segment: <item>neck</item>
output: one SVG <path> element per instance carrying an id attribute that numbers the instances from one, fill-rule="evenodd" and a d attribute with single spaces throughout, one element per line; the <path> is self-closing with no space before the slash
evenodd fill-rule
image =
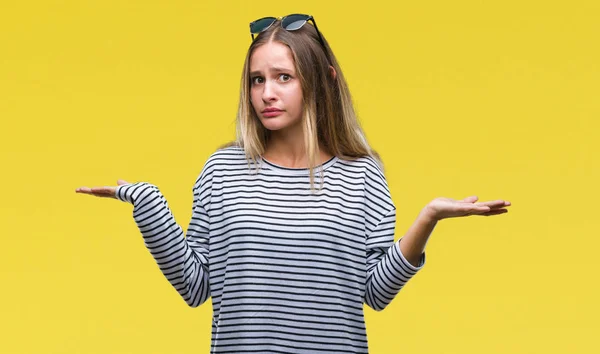
<path id="1" fill-rule="evenodd" d="M 306 153 L 306 149 L 302 132 L 293 134 L 291 132 L 281 131 L 273 131 L 270 138 L 264 153 L 263 157 L 267 160 L 282 166 L 292 168 L 308 168 L 308 157 Z M 323 163 L 330 159 L 332 156 L 321 147 L 318 152 L 316 164 L 318 165 Z"/>

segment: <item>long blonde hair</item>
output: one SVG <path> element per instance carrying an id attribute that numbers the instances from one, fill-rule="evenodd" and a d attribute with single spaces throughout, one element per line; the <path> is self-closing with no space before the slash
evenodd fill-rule
<path id="1" fill-rule="evenodd" d="M 349 89 L 340 67 L 322 32 L 321 33 L 325 47 L 321 44 L 314 26 L 307 24 L 301 28 L 291 32 L 282 28 L 279 19 L 267 30 L 259 34 L 250 46 L 244 62 L 236 127 L 237 139 L 220 147 L 237 146 L 243 148 L 249 163 L 256 162 L 264 153 L 270 136 L 270 131 L 264 128 L 252 106 L 250 91 L 250 58 L 256 48 L 270 41 L 276 41 L 285 45 L 291 50 L 297 74 L 301 84 L 303 97 L 303 114 L 302 121 L 306 151 L 310 173 L 310 185 L 312 190 L 314 183 L 314 173 L 321 146 L 329 153 L 342 159 L 352 160 L 364 156 L 372 156 L 383 169 L 379 155 L 369 145 L 356 115 Z M 330 73 L 330 64 L 336 71 L 335 79 Z"/>

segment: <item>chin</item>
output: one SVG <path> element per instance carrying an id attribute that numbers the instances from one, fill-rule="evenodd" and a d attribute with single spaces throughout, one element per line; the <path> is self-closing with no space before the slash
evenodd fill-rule
<path id="1" fill-rule="evenodd" d="M 261 122 L 264 128 L 271 131 L 276 131 L 284 129 L 290 127 L 294 125 L 292 122 L 289 122 L 274 118 L 262 118 Z"/>
<path id="2" fill-rule="evenodd" d="M 265 124 L 263 124 L 263 127 L 268 130 L 271 131 L 276 131 L 284 129 L 287 126 L 283 125 Z"/>

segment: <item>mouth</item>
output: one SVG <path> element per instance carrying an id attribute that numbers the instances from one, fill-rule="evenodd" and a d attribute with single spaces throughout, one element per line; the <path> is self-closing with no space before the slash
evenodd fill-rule
<path id="1" fill-rule="evenodd" d="M 283 113 L 285 111 L 279 110 L 265 110 L 262 112 L 263 116 L 268 118 L 270 117 L 274 117 L 279 115 Z"/>

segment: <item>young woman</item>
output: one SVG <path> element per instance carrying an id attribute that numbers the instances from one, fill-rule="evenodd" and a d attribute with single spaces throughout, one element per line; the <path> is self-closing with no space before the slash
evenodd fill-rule
<path id="1" fill-rule="evenodd" d="M 211 353 L 367 353 L 368 349 L 363 310 L 364 303 L 376 310 L 384 309 L 402 288 L 423 266 L 425 245 L 438 220 L 469 215 L 494 215 L 504 213 L 510 203 L 502 200 L 476 203 L 477 196 L 458 200 L 437 197 L 424 208 L 413 225 L 398 242 L 394 242 L 395 210 L 378 156 L 370 147 L 358 122 L 345 79 L 333 53 L 311 16 L 295 14 L 280 19 L 264 18 L 251 23 L 252 41 L 244 64 L 237 124 L 237 141 L 220 148 L 209 157 L 193 187 L 193 215 L 185 236 L 173 216 L 164 197 L 156 186 L 146 182 L 130 183 L 120 180 L 117 187 L 78 188 L 76 192 L 111 197 L 133 204 L 133 216 L 151 253 L 165 276 L 190 307 L 197 307 L 212 297 L 213 317 Z"/>

